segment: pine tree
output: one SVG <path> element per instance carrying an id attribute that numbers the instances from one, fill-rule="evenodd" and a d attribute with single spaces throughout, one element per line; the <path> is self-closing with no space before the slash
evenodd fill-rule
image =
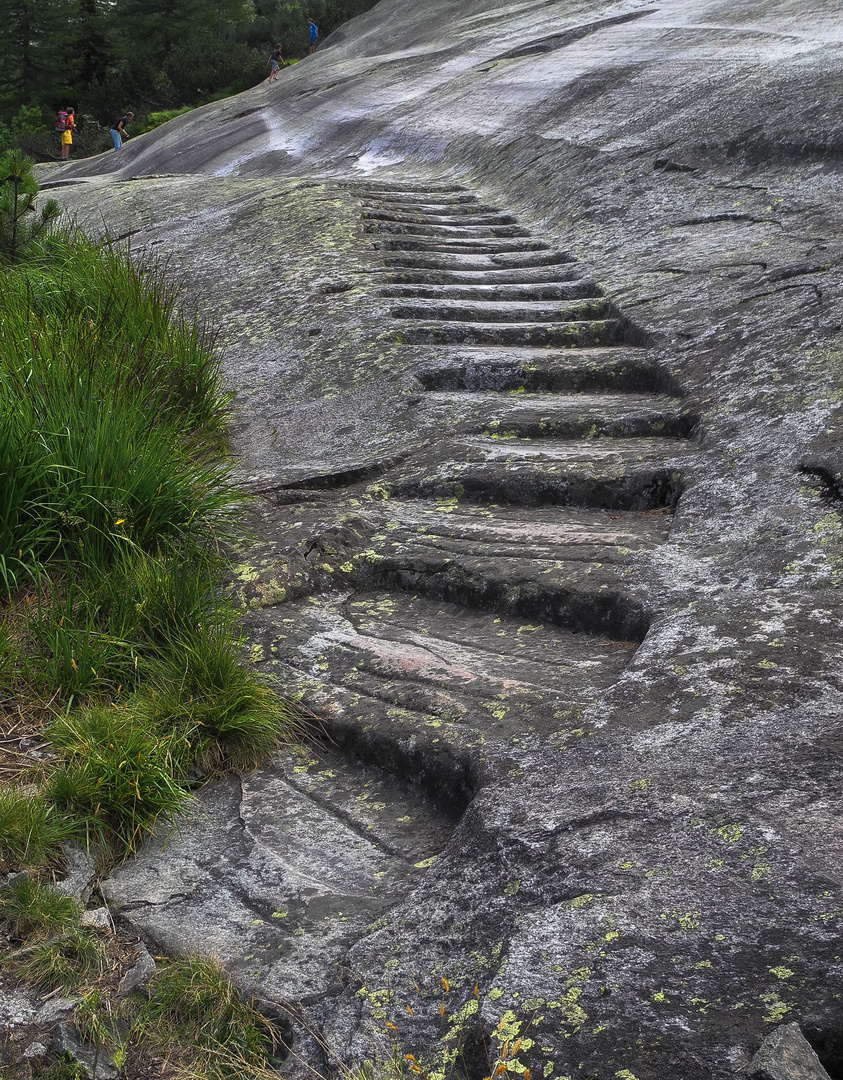
<path id="1" fill-rule="evenodd" d="M 32 173 L 33 162 L 16 150 L 8 151 L 0 160 L 0 256 L 13 263 L 21 261 L 36 239 L 53 223 L 60 213 L 60 206 L 55 199 L 48 199 L 38 212 L 35 207 L 38 187 Z"/>
<path id="2" fill-rule="evenodd" d="M 103 0 L 78 0 L 77 28 L 74 49 L 76 80 L 80 97 L 85 95 L 92 85 L 104 83 L 110 63 L 115 59 L 110 45 L 106 17 L 107 10 Z"/>
<path id="3" fill-rule="evenodd" d="M 117 0 L 113 9 L 113 20 L 121 39 L 121 51 L 125 57 L 134 56 L 159 67 L 174 50 L 198 47 L 203 40 L 211 41 L 234 36 L 240 31 L 242 37 L 254 17 L 253 0 Z"/>
<path id="4" fill-rule="evenodd" d="M 67 59 L 70 45 L 69 28 L 76 0 L 0 0 L 0 117 L 10 117 L 20 106 L 48 100 L 53 96 L 57 81 L 61 87 L 65 85 L 63 66 Z"/>

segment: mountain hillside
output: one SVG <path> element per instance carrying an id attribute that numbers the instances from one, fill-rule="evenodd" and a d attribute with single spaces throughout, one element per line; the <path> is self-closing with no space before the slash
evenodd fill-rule
<path id="1" fill-rule="evenodd" d="M 667 0 L 663 2 L 382 0 L 273 83 L 198 110 L 99 158 L 42 171 L 42 182 L 86 225 L 129 240 L 137 257 L 161 257 L 185 282 L 184 306 L 217 322 L 233 404 L 232 447 L 241 484 L 256 496 L 236 572 L 254 663 L 303 697 L 330 737 L 292 759 L 205 791 L 206 814 L 168 842 L 154 843 L 104 886 L 110 903 L 149 943 L 167 951 L 214 949 L 243 987 L 296 1014 L 290 1070 L 396 1059 L 436 1076 L 481 1080 L 499 1070 L 548 1079 L 697 1080 L 769 1075 L 752 1059 L 771 1032 L 782 1061 L 796 1022 L 832 1078 L 843 1076 L 841 913 L 842 579 L 843 20 L 833 0 Z"/>

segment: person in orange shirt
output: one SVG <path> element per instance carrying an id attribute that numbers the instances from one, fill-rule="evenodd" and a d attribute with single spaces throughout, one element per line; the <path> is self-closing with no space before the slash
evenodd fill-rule
<path id="1" fill-rule="evenodd" d="M 61 159 L 65 161 L 69 160 L 69 154 L 72 143 L 72 134 L 76 127 L 73 107 L 68 107 L 67 112 L 67 116 L 64 130 L 61 133 Z"/>

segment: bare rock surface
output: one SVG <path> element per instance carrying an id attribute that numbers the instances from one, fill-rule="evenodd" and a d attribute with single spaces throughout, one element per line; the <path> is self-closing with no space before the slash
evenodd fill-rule
<path id="1" fill-rule="evenodd" d="M 138 953 L 136 961 L 121 979 L 118 988 L 118 997 L 125 997 L 129 995 L 135 990 L 145 985 L 149 980 L 156 969 L 156 962 L 144 944 L 140 943 L 138 947 Z"/>
<path id="2" fill-rule="evenodd" d="M 139 856 L 103 885 L 103 892 L 131 925 L 165 951 L 216 955 L 253 993 L 276 1002 L 317 1000 L 339 986 L 335 963 L 353 941 L 376 925 L 383 914 L 411 889 L 447 841 L 453 825 L 425 797 L 380 770 L 356 766 L 330 752 L 303 749 L 276 767 L 239 780 L 235 777 L 203 790 L 195 813 L 172 834 L 146 846 Z"/>
<path id="3" fill-rule="evenodd" d="M 798 1024 L 792 1023 L 781 1026 L 767 1036 L 749 1066 L 748 1075 L 754 1080 L 828 1080 L 828 1075 L 811 1046 L 802 1034 Z"/>
<path id="4" fill-rule="evenodd" d="M 841 899 L 841 441 L 842 25 L 833 0 L 499 3 L 383 0 L 274 83 L 183 117 L 111 154 L 64 168 L 55 194 L 84 221 L 130 239 L 137 257 L 162 255 L 187 284 L 184 307 L 214 316 L 221 330 L 239 480 L 252 493 L 251 536 L 235 554 L 233 591 L 245 603 L 252 660 L 318 714 L 331 741 L 306 755 L 203 791 L 200 812 L 170 838 L 160 837 L 104 886 L 111 907 L 161 949 L 216 951 L 243 985 L 280 1006 L 305 1009 L 297 1047 L 314 1068 L 411 1052 L 433 1072 L 452 1069 L 455 1046 L 466 1077 L 489 1077 L 505 1045 L 512 1072 L 559 1079 L 720 1080 L 745 1072 L 770 1030 L 796 1022 L 832 1078 L 843 1073 Z"/>

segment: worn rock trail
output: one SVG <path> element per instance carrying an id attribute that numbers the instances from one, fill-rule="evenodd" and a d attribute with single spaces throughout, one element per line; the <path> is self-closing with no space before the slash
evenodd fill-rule
<path id="1" fill-rule="evenodd" d="M 297 670 L 313 708 L 342 715 L 348 728 L 372 728 L 372 709 L 402 738 L 428 742 L 432 757 L 461 753 L 478 742 L 511 739 L 538 726 L 550 732 L 560 711 L 576 712 L 616 678 L 647 629 L 647 614 L 624 594 L 634 554 L 665 541 L 695 418 L 678 397 L 664 391 L 643 347 L 621 343 L 637 335 L 594 284 L 581 280 L 576 265 L 516 224 L 514 217 L 481 204 L 459 187 L 359 186 L 362 214 L 382 264 L 375 277 L 382 296 L 397 300 L 391 311 L 397 333 L 413 357 L 418 385 L 417 408 L 440 422 L 441 436 L 377 478 L 333 497 L 360 538 L 357 552 L 347 543 L 342 566 L 328 566 L 333 587 L 349 585 L 317 606 L 308 601 L 292 621 L 288 605 L 261 614 L 261 633 L 267 654 Z M 518 290 L 518 301 L 497 299 L 502 290 Z"/>
<path id="2" fill-rule="evenodd" d="M 351 473 L 300 479 L 263 500 L 249 563 L 270 569 L 245 587 L 252 658 L 322 719 L 316 743 L 267 770 L 205 790 L 197 817 L 176 836 L 155 842 L 105 886 L 109 897 L 145 937 L 170 950 L 213 948 L 243 982 L 272 1000 L 313 1001 L 341 990 L 334 967 L 365 930 L 412 889 L 445 845 L 465 806 L 525 737 L 554 738 L 577 728 L 581 712 L 618 678 L 648 628 L 648 613 L 628 592 L 636 555 L 666 542 L 696 419 L 692 410 L 665 384 L 635 329 L 572 261 L 460 187 L 354 185 L 374 254 L 368 286 L 390 303 L 389 330 L 409 357 L 416 384 L 410 404 L 437 435 L 370 476 Z"/>

